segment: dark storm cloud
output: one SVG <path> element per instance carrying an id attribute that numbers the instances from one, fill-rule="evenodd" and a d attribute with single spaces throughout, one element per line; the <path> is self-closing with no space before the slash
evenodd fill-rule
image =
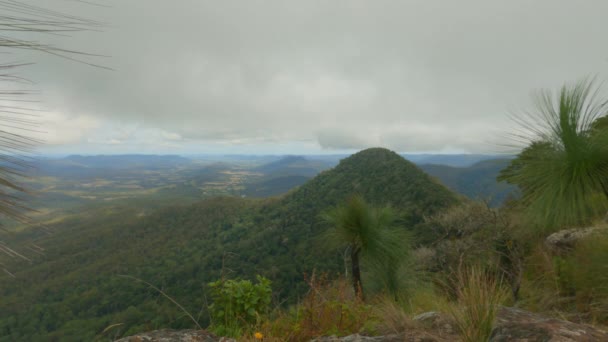
<path id="1" fill-rule="evenodd" d="M 100 62 L 117 70 L 112 73 L 45 56 L 28 72 L 45 92 L 49 104 L 67 123 L 76 117 L 102 137 L 108 129 L 106 141 L 118 142 L 107 127 L 128 126 L 151 132 L 146 139 L 160 142 L 171 136 L 174 140 L 218 142 L 231 145 L 315 140 L 323 148 L 358 148 L 380 145 L 404 151 L 425 151 L 460 149 L 471 151 L 487 150 L 508 126 L 507 111 L 525 105 L 531 90 L 542 87 L 554 88 L 587 75 L 608 76 L 608 47 L 605 43 L 607 1 L 345 1 L 169 1 L 131 0 L 111 3 L 111 7 L 73 6 L 67 9 L 111 24 L 104 32 L 86 32 L 60 42 L 83 50 L 113 56 Z"/>

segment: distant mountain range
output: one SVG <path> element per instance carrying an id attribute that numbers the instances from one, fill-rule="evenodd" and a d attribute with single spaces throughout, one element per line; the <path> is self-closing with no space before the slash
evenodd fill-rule
<path id="1" fill-rule="evenodd" d="M 495 180 L 499 172 L 508 165 L 511 159 L 503 156 L 499 160 L 496 155 L 473 155 L 469 154 L 451 155 L 405 155 L 405 158 L 416 164 L 425 172 L 436 178 L 442 183 L 452 190 L 473 199 L 486 200 L 493 206 L 499 206 L 507 197 L 516 195 L 516 187 L 503 183 L 499 183 Z M 244 194 L 253 197 L 266 197 L 279 195 L 305 183 L 309 179 L 332 166 L 332 161 L 321 161 L 301 156 L 288 156 L 252 169 L 265 175 L 261 180 L 248 184 Z"/>
<path id="2" fill-rule="evenodd" d="M 433 164 L 434 165 L 442 165 L 454 167 L 469 167 L 481 161 L 493 159 L 511 159 L 513 156 L 501 154 L 492 155 L 494 154 L 402 154 L 403 157 L 419 165 Z"/>
<path id="3" fill-rule="evenodd" d="M 510 196 L 516 197 L 518 194 L 517 188 L 504 182 L 497 182 L 496 178 L 500 171 L 509 165 L 511 159 L 492 159 L 480 161 L 468 167 L 454 167 L 443 165 L 434 165 L 430 164 L 420 165 L 421 169 L 430 175 L 435 177 L 452 190 L 462 194 L 472 199 L 488 201 L 491 206 L 499 206 Z"/>
<path id="4" fill-rule="evenodd" d="M 197 160 L 175 155 L 111 155 L 89 156 L 74 155 L 58 159 L 41 159 L 35 163 L 34 176 L 49 176 L 82 181 L 99 178 L 110 179 L 135 179 L 145 177 L 146 172 L 155 171 L 162 171 L 166 173 L 167 182 L 174 182 L 178 179 L 184 179 L 183 184 L 171 191 L 177 195 L 188 192 L 192 196 L 196 197 L 196 193 L 193 189 L 187 190 L 188 184 L 201 188 L 210 182 L 226 182 L 228 172 L 247 171 L 251 174 L 243 174 L 240 180 L 241 185 L 236 184 L 231 191 L 225 194 L 241 195 L 249 197 L 268 197 L 281 195 L 301 185 L 321 172 L 337 165 L 340 159 L 347 157 L 338 155 L 330 156 L 248 156 L 222 157 L 216 161 L 212 159 Z M 498 206 L 509 196 L 516 194 L 515 187 L 497 183 L 496 178 L 498 172 L 508 164 L 510 156 L 471 154 L 441 155 L 436 154 L 407 154 L 402 156 L 418 165 L 423 170 L 436 178 L 452 190 L 474 199 L 489 200 L 491 205 Z M 170 172 L 180 172 L 179 177 L 171 177 Z"/>
<path id="5" fill-rule="evenodd" d="M 299 161 L 316 161 L 334 167 L 341 159 L 348 158 L 348 154 L 322 155 L 209 155 L 196 155 L 192 156 L 168 155 L 129 154 L 125 155 L 71 155 L 64 157 L 41 157 L 41 161 L 57 160 L 71 161 L 81 165 L 92 167 L 127 167 L 148 165 L 148 166 L 171 165 L 191 162 L 193 160 L 201 160 L 223 162 L 241 161 L 265 164 L 271 164 L 275 162 L 286 163 L 295 163 Z M 491 159 L 510 159 L 514 156 L 499 154 L 416 154 L 407 153 L 399 155 L 416 164 L 437 164 L 458 167 L 468 167 L 480 161 Z"/>
<path id="6" fill-rule="evenodd" d="M 137 169 L 157 170 L 173 168 L 191 164 L 192 160 L 187 158 L 175 155 L 104 155 L 90 156 L 73 155 L 61 158 L 40 158 L 32 163 L 33 170 L 30 173 L 34 176 L 47 176 L 70 177 L 82 178 L 91 177 L 101 177 L 109 172 L 126 171 Z"/>
<path id="7" fill-rule="evenodd" d="M 314 177 L 321 171 L 329 168 L 333 166 L 333 163 L 320 161 L 315 159 L 310 159 L 303 156 L 287 156 L 275 161 L 271 162 L 252 169 L 253 171 L 262 173 L 267 176 L 274 176 L 297 175 L 309 177 Z"/>

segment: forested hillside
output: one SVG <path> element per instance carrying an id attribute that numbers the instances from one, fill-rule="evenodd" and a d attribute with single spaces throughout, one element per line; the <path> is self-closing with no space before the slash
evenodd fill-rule
<path id="1" fill-rule="evenodd" d="M 143 284 L 119 275 L 128 275 L 150 282 L 181 303 L 191 312 L 200 314 L 200 322 L 206 322 L 205 284 L 223 275 L 227 277 L 263 275 L 272 280 L 276 303 L 294 303 L 304 291 L 303 277 L 314 270 L 338 272 L 342 266 L 341 252 L 327 249 L 320 242 L 319 236 L 328 227 L 319 214 L 355 194 L 363 195 L 371 204 L 392 206 L 399 214 L 402 228 L 415 231 L 422 218 L 458 202 L 457 196 L 425 174 L 418 167 L 392 152 L 384 149 L 368 149 L 343 160 L 335 168 L 322 173 L 296 190 L 280 198 L 271 200 L 249 200 L 225 197 L 209 199 L 190 206 L 166 208 L 145 216 L 135 207 L 92 209 L 50 226 L 51 236 L 38 231 L 19 235 L 20 249 L 42 247 L 44 255 L 33 254 L 31 262 L 11 262 L 7 264 L 16 278 L 4 275 L 0 280 L 1 302 L 0 333 L 3 340 L 91 340 L 112 324 L 121 324 L 112 333 L 126 334 L 163 327 L 190 327 L 191 323 L 173 304 Z"/>
<path id="2" fill-rule="evenodd" d="M 478 162 L 468 167 L 454 167 L 445 165 L 429 164 L 420 165 L 420 168 L 430 175 L 435 177 L 452 190 L 475 200 L 479 200 L 488 201 L 492 206 L 496 207 L 502 204 L 509 196 L 514 197 L 518 196 L 516 187 L 505 182 L 500 182 L 495 179 L 500 171 L 509 165 L 511 159 L 491 159 Z"/>

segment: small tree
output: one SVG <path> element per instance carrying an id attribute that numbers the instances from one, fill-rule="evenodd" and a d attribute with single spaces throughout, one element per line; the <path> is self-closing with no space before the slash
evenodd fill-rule
<path id="1" fill-rule="evenodd" d="M 331 223 L 332 227 L 324 236 L 328 242 L 342 246 L 346 245 L 350 255 L 352 284 L 354 291 L 358 298 L 364 299 L 363 285 L 361 279 L 361 257 L 369 258 L 370 263 L 378 274 L 385 282 L 388 289 L 394 296 L 398 289 L 398 271 L 409 250 L 408 242 L 403 233 L 392 228 L 394 221 L 394 214 L 388 207 L 380 208 L 370 207 L 361 196 L 353 196 L 347 203 L 331 210 L 324 215 L 325 220 Z"/>
<path id="2" fill-rule="evenodd" d="M 586 224 L 592 219 L 605 212 L 608 206 L 608 128 L 606 116 L 608 112 L 608 100 L 600 98 L 600 89 L 593 80 L 585 80 L 573 85 L 564 85 L 555 97 L 550 91 L 542 91 L 537 98 L 536 111 L 529 112 L 517 119 L 525 133 L 516 136 L 524 139 L 529 144 L 499 175 L 498 180 L 503 180 L 519 186 L 522 192 L 522 201 L 526 212 L 540 224 L 561 226 Z"/>

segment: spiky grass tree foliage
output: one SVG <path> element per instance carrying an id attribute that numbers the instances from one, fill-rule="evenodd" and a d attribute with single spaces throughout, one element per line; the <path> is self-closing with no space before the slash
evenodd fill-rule
<path id="1" fill-rule="evenodd" d="M 26 207 L 20 195 L 27 191 L 18 183 L 31 164 L 32 148 L 42 142 L 32 137 L 32 133 L 38 132 L 40 110 L 38 103 L 37 92 L 30 89 L 31 82 L 19 75 L 20 69 L 34 63 L 11 60 L 11 53 L 26 50 L 55 56 L 91 66 L 101 67 L 89 59 L 94 55 L 44 42 L 81 31 L 97 30 L 103 27 L 102 23 L 53 10 L 62 4 L 61 2 L 53 3 L 39 2 L 44 5 L 34 4 L 30 1 L 0 1 L 0 52 L 4 58 L 0 63 L 0 218 L 10 218 L 27 222 Z"/>
<path id="2" fill-rule="evenodd" d="M 538 94 L 535 109 L 516 118 L 523 131 L 515 137 L 524 139 L 528 146 L 500 174 L 498 179 L 517 185 L 521 190 L 524 209 L 531 219 L 545 227 L 557 228 L 565 226 L 583 225 L 605 213 L 608 207 L 608 126 L 606 114 L 608 113 L 608 100 L 601 97 L 601 89 L 593 79 L 581 81 L 573 85 L 565 85 L 555 94 L 546 90 Z"/>
<path id="3" fill-rule="evenodd" d="M 361 279 L 361 267 L 362 259 L 365 258 L 372 271 L 383 281 L 386 287 L 395 296 L 399 288 L 398 279 L 398 272 L 409 251 L 408 242 L 403 230 L 397 230 L 392 227 L 395 220 L 395 216 L 389 207 L 377 208 L 369 206 L 361 196 L 354 196 L 346 203 L 331 210 L 324 215 L 325 219 L 333 226 L 323 237 L 331 244 L 347 248 L 350 255 L 352 284 L 356 295 L 360 298 L 364 299 L 363 285 Z"/>

